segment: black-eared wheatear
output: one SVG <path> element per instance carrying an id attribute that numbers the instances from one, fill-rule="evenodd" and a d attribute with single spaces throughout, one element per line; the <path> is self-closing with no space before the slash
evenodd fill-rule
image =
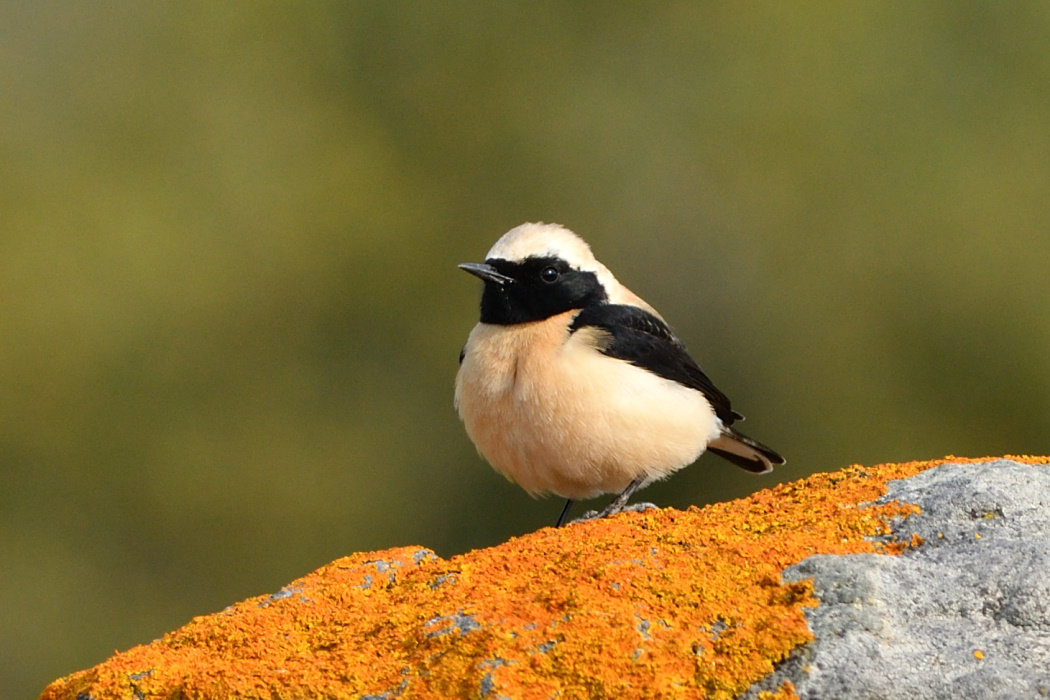
<path id="1" fill-rule="evenodd" d="M 598 517 L 619 513 L 637 490 L 694 462 L 706 449 L 752 473 L 765 473 L 786 462 L 776 451 L 738 432 L 732 425 L 743 418 L 689 355 L 657 311 L 625 287 L 595 258 L 587 244 L 570 230 L 555 224 L 527 223 L 510 230 L 494 244 L 483 263 L 465 263 L 459 267 L 484 280 L 479 320 L 463 348 L 455 390 L 455 404 L 469 436 L 491 467 L 533 495 L 555 494 L 568 500 L 557 522 L 562 525 L 573 502 L 611 492 L 620 494 Z"/>

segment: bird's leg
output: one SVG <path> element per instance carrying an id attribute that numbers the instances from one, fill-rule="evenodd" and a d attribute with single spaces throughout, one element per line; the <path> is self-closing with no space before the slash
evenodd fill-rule
<path id="1" fill-rule="evenodd" d="M 640 503 L 629 506 L 627 504 L 632 495 L 645 483 L 646 477 L 642 476 L 632 481 L 603 511 L 588 511 L 572 522 L 582 522 L 611 516 L 626 510 L 638 512 L 657 507 L 652 503 Z"/>
<path id="2" fill-rule="evenodd" d="M 557 520 L 556 527 L 560 528 L 564 525 L 572 506 L 574 503 L 574 499 L 567 499 L 565 504 Z"/>
<path id="3" fill-rule="evenodd" d="M 632 481 L 607 507 L 598 514 L 598 518 L 602 518 L 617 514 L 624 510 L 630 498 L 646 480 L 645 476 L 640 476 Z"/>

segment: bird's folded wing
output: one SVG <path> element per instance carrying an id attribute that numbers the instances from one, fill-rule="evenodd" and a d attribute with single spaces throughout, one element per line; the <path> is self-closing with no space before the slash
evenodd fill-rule
<path id="1" fill-rule="evenodd" d="M 605 355 L 625 361 L 663 377 L 703 393 L 724 425 L 728 426 L 743 417 L 731 409 L 729 399 L 716 387 L 687 352 L 683 344 L 663 321 L 644 309 L 628 305 L 604 304 L 585 308 L 575 318 L 570 328 L 570 333 L 592 326 L 602 331 L 597 349 Z"/>

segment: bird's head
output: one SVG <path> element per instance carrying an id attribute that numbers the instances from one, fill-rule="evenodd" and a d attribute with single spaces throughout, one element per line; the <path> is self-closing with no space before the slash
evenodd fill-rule
<path id="1" fill-rule="evenodd" d="M 485 283 L 481 304 L 481 322 L 508 325 L 538 321 L 569 311 L 608 302 L 611 292 L 620 286 L 608 269 L 596 260 L 586 242 L 571 231 L 556 224 L 526 223 L 505 233 L 488 252 L 484 263 L 463 263 L 460 268 L 482 279 Z"/>

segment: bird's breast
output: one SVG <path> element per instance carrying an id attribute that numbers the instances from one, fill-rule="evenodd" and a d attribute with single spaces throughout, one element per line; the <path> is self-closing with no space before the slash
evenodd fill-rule
<path id="1" fill-rule="evenodd" d="M 569 329 L 575 310 L 539 322 L 509 326 L 478 324 L 468 339 L 456 384 L 456 406 L 469 435 L 483 456 L 498 471 L 533 494 L 552 493 L 571 498 L 583 498 L 621 490 L 638 475 L 656 480 L 693 461 L 718 433 L 719 424 L 703 394 L 599 352 L 602 339 L 600 330 L 586 327 L 570 335 Z"/>

